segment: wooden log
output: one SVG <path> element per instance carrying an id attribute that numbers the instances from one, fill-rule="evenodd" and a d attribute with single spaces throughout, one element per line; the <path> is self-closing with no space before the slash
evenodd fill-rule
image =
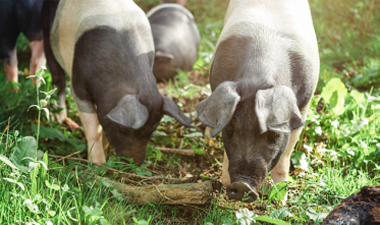
<path id="1" fill-rule="evenodd" d="M 374 187 L 370 186 L 362 187 L 360 192 L 352 195 L 346 199 L 340 204 L 335 208 L 330 213 L 325 219 L 322 224 L 323 225 L 349 224 L 367 224 L 380 225 L 380 186 L 376 186 Z"/>
<path id="2" fill-rule="evenodd" d="M 213 190 L 211 181 L 199 183 L 172 184 L 148 185 L 135 187 L 135 186 L 128 185 L 101 177 L 97 176 L 96 180 L 99 181 L 103 179 L 112 184 L 113 187 L 120 193 L 124 195 L 124 197 L 128 203 L 146 204 L 147 203 L 164 203 L 174 205 L 181 205 L 194 204 L 199 205 L 207 203 L 211 199 Z"/>

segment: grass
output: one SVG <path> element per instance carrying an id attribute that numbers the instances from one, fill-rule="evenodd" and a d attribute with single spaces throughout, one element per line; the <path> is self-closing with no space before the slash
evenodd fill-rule
<path id="1" fill-rule="evenodd" d="M 73 157 L 86 158 L 86 144 L 83 129 L 73 130 L 43 116 L 38 120 L 38 111 L 35 107 L 27 111 L 28 107 L 36 104 L 37 95 L 42 99 L 46 96 L 30 86 L 30 81 L 23 76 L 19 76 L 18 93 L 10 91 L 16 84 L 6 84 L 2 67 L 0 71 L 0 173 L 0 224 L 214 224 L 281 224 L 280 220 L 292 224 L 319 224 L 328 213 L 345 198 L 359 191 L 361 187 L 368 185 L 380 185 L 380 117 L 379 78 L 380 74 L 380 25 L 380 4 L 374 0 L 361 1 L 347 0 L 330 1 L 310 0 L 314 23 L 319 42 L 321 61 L 321 73 L 318 88 L 310 107 L 307 123 L 291 158 L 292 164 L 290 172 L 291 182 L 279 185 L 275 188 L 269 179 L 262 185 L 260 199 L 251 204 L 229 201 L 219 183 L 224 147 L 220 136 L 210 140 L 204 137 L 204 127 L 195 119 L 195 128 L 185 129 L 165 116 L 154 133 L 148 147 L 146 163 L 140 167 L 111 155 L 106 165 L 121 171 L 147 176 L 164 174 L 173 177 L 193 176 L 198 181 L 213 180 L 215 184 L 212 201 L 206 205 L 196 206 L 173 206 L 162 204 L 127 204 L 119 193 L 105 181 L 93 182 L 93 176 L 97 175 L 119 181 L 125 179 L 121 175 L 74 160 L 64 160 L 56 163 L 56 157 L 48 157 L 47 153 L 53 155 L 65 155 L 76 153 Z M 188 0 L 188 8 L 194 15 L 202 37 L 198 60 L 191 73 L 180 72 L 179 77 L 169 85 L 159 86 L 162 91 L 174 99 L 189 116 L 195 117 L 194 105 L 211 93 L 207 84 L 210 60 L 223 25 L 223 18 L 227 0 Z M 165 154 L 155 148 L 157 146 L 197 150 L 198 154 L 194 157 Z M 72 98 L 67 89 L 68 115 L 77 122 L 80 122 Z M 48 85 L 41 85 L 40 90 L 47 92 L 53 89 L 50 75 L 47 71 L 43 76 Z M 46 107 L 53 114 L 60 110 L 56 105 L 57 98 L 54 94 Z M 137 1 L 145 11 L 158 4 L 159 0 Z M 27 40 L 21 35 L 17 45 L 20 52 L 27 52 Z M 281 206 L 277 200 L 289 190 L 287 206 Z M 22 61 L 19 68 L 23 72 L 28 62 Z M 152 183 L 136 178 L 129 178 L 144 184 Z M 40 127 L 38 143 L 35 138 Z M 35 160 L 36 147 L 38 156 Z"/>

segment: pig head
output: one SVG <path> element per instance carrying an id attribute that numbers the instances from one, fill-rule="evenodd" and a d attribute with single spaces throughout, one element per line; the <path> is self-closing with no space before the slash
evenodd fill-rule
<path id="1" fill-rule="evenodd" d="M 183 113 L 173 101 L 166 96 L 162 96 L 157 93 L 157 96 L 148 100 L 138 96 L 139 95 L 126 95 L 121 98 L 116 105 L 108 114 L 103 117 L 99 117 L 99 120 L 102 125 L 111 144 L 111 145 L 115 147 L 117 155 L 133 159 L 137 163 L 143 163 L 145 156 L 145 150 L 151 135 L 158 125 L 164 114 L 168 115 L 176 119 L 180 123 L 188 127 L 191 125 L 191 119 L 185 116 Z"/>
<path id="2" fill-rule="evenodd" d="M 231 183 L 227 188 L 227 193 L 229 198 L 242 200 L 245 194 L 245 202 L 252 202 L 258 198 L 258 191 L 261 184 L 266 177 L 269 171 L 274 168 L 288 144 L 291 131 L 303 125 L 302 117 L 299 109 L 297 105 L 297 100 L 291 88 L 281 85 L 274 86 L 263 89 L 252 87 L 250 93 L 245 93 L 244 89 L 238 88 L 244 85 L 248 85 L 240 82 L 225 81 L 217 86 L 212 95 L 200 103 L 196 108 L 200 120 L 207 125 L 213 128 L 212 136 L 216 136 L 221 130 L 225 148 L 229 161 L 229 174 L 231 179 Z"/>

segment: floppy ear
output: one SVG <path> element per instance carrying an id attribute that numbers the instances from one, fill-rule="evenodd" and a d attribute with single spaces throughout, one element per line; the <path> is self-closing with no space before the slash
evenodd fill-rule
<path id="1" fill-rule="evenodd" d="M 139 102 L 135 95 L 126 95 L 120 99 L 116 107 L 111 110 L 112 111 L 105 116 L 115 122 L 126 127 L 137 129 L 141 128 L 145 124 L 149 117 L 149 113 L 146 107 Z"/>
<path id="2" fill-rule="evenodd" d="M 191 127 L 191 123 L 192 121 L 190 117 L 185 116 L 178 106 L 169 98 L 165 96 L 163 96 L 163 106 L 162 108 L 165 114 L 170 116 L 177 120 L 178 122 L 187 127 Z"/>
<path id="3" fill-rule="evenodd" d="M 160 63 L 170 63 L 170 61 L 174 59 L 174 56 L 170 54 L 165 53 L 161 51 L 157 51 L 155 54 L 155 62 Z"/>
<path id="4" fill-rule="evenodd" d="M 241 98 L 237 91 L 237 86 L 235 82 L 225 81 L 219 85 L 209 97 L 196 106 L 196 109 L 198 113 L 198 117 L 202 122 L 211 127 L 214 128 L 211 134 L 214 138 L 230 121 L 235 111 L 237 105 Z"/>
<path id="5" fill-rule="evenodd" d="M 283 86 L 276 86 L 270 89 L 260 90 L 256 93 L 255 103 L 255 110 L 258 120 L 260 128 L 260 132 L 264 133 L 269 130 L 280 132 L 290 132 L 295 129 L 303 125 L 302 117 L 297 105 L 297 101 L 295 96 L 293 92 L 289 87 Z"/>

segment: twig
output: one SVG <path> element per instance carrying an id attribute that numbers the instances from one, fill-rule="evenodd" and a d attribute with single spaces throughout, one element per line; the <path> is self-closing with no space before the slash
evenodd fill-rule
<path id="1" fill-rule="evenodd" d="M 55 161 L 49 164 L 50 165 L 51 165 L 58 162 L 63 160 L 72 156 L 80 153 L 82 151 L 78 151 L 76 152 L 71 154 L 58 159 L 58 160 Z"/>
<path id="2" fill-rule="evenodd" d="M 66 168 L 64 167 L 56 167 L 52 168 L 49 168 L 49 170 L 62 169 Z M 49 165 L 50 165 L 50 164 L 49 163 Z"/>
<path id="3" fill-rule="evenodd" d="M 174 153 L 179 155 L 190 156 L 195 156 L 195 151 L 191 150 L 177 149 L 173 149 L 161 147 L 155 147 L 156 149 L 161 151 L 165 153 Z"/>
<path id="4" fill-rule="evenodd" d="M 170 201 L 175 201 L 173 200 L 170 198 L 169 198 L 163 194 L 161 192 L 157 186 L 153 184 L 153 185 L 157 190 L 160 195 L 164 198 Z"/>
<path id="5" fill-rule="evenodd" d="M 137 175 L 137 174 L 128 173 L 121 171 L 108 167 L 102 165 L 98 165 L 94 164 L 95 167 L 102 167 L 107 169 L 111 171 L 126 175 L 131 177 L 135 177 L 143 179 L 153 180 L 158 179 L 176 181 L 184 181 L 188 179 L 180 178 L 170 178 L 155 176 L 150 177 Z M 84 162 L 89 163 L 90 161 L 84 159 L 69 157 L 65 157 L 65 159 L 80 161 Z M 63 158 L 63 156 L 51 155 L 49 154 L 48 156 L 50 157 Z"/>

